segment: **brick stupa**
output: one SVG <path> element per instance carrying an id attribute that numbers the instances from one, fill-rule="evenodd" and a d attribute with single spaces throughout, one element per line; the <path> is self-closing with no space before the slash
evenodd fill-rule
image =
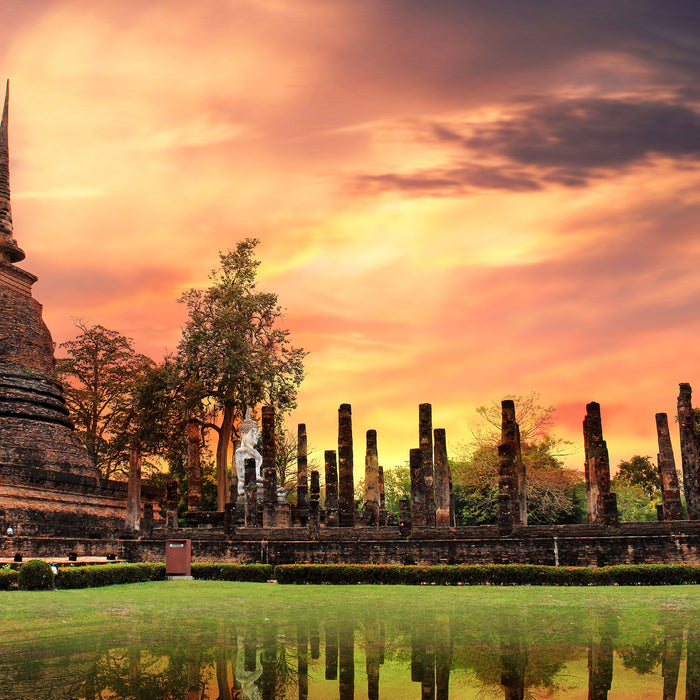
<path id="1" fill-rule="evenodd" d="M 55 358 L 52 337 L 42 318 L 42 307 L 32 296 L 31 288 L 37 277 L 15 265 L 26 257 L 14 238 L 10 200 L 8 134 L 8 83 L 5 96 L 0 132 L 0 525 L 2 534 L 11 525 L 16 535 L 45 535 L 100 538 L 123 530 L 126 501 L 126 484 L 102 479 L 76 434 L 63 397 L 62 387 L 54 379 Z"/>

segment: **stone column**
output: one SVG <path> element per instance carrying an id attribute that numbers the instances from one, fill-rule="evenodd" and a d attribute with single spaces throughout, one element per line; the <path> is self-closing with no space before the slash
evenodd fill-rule
<path id="1" fill-rule="evenodd" d="M 309 521 L 308 519 L 309 534 L 312 539 L 318 539 L 319 534 L 320 498 L 320 479 L 318 470 L 312 470 L 310 476 L 310 489 L 309 512 Z"/>
<path id="2" fill-rule="evenodd" d="M 499 468 L 498 523 L 500 532 L 505 534 L 510 532 L 515 524 L 519 524 L 519 505 L 517 459 L 517 424 L 515 420 L 515 409 L 513 400 L 502 400 L 502 421 L 501 440 L 498 446 Z"/>
<path id="3" fill-rule="evenodd" d="M 667 414 L 658 412 L 655 416 L 659 449 L 657 459 L 662 495 L 663 520 L 682 520 L 683 518 L 679 486 L 671 440 L 669 430 Z"/>
<path id="4" fill-rule="evenodd" d="M 245 502 L 245 526 L 248 528 L 257 527 L 258 523 L 257 477 L 256 472 L 255 458 L 246 458 L 244 461 L 244 480 L 246 501 Z"/>
<path id="5" fill-rule="evenodd" d="M 425 500 L 424 483 L 422 465 L 422 451 L 419 449 L 411 449 L 409 462 L 411 483 L 411 515 L 412 525 L 417 526 L 423 526 L 426 524 L 425 513 Z"/>
<path id="6" fill-rule="evenodd" d="M 446 442 L 446 434 L 444 429 L 434 429 L 434 485 L 436 516 L 436 525 L 441 526 L 451 526 L 450 499 L 450 469 L 447 455 Z"/>
<path id="7" fill-rule="evenodd" d="M 125 527 L 127 531 L 132 533 L 139 532 L 141 523 L 141 447 L 138 438 L 134 436 L 131 440 L 129 451 L 129 475 L 127 489 L 127 500 L 125 520 Z"/>
<path id="8" fill-rule="evenodd" d="M 368 430 L 366 434 L 366 443 L 364 504 L 365 511 L 368 513 L 367 525 L 379 526 L 380 495 L 379 490 L 379 468 L 377 451 L 376 430 Z"/>
<path id="9" fill-rule="evenodd" d="M 277 501 L 276 486 L 277 488 L 276 467 L 275 420 L 274 409 L 270 406 L 264 406 L 261 413 L 262 433 L 262 447 L 263 497 L 263 527 L 275 527 L 276 522 L 275 511 Z"/>
<path id="10" fill-rule="evenodd" d="M 379 526 L 386 526 L 386 513 L 385 496 L 384 473 L 383 467 L 380 465 L 378 468 L 379 496 Z"/>
<path id="11" fill-rule="evenodd" d="M 188 456 L 188 511 L 199 511 L 201 502 L 201 482 L 200 451 L 201 437 L 200 424 L 197 419 L 191 418 L 187 424 Z"/>
<path id="12" fill-rule="evenodd" d="M 697 429 L 696 420 L 691 401 L 692 391 L 690 384 L 681 382 L 678 400 L 678 418 L 680 438 L 683 478 L 687 512 L 689 520 L 700 520 L 700 436 Z"/>
<path id="13" fill-rule="evenodd" d="M 231 479 L 229 483 L 229 493 L 227 502 L 224 505 L 224 529 L 226 534 L 231 534 L 235 531 L 237 514 L 238 483 L 237 468 L 234 460 Z"/>
<path id="14" fill-rule="evenodd" d="M 618 522 L 616 495 L 610 491 L 610 474 L 609 457 L 606 443 L 603 438 L 600 405 L 594 401 L 587 405 L 587 413 L 583 423 L 585 462 L 585 473 L 587 492 L 588 520 L 590 524 L 601 524 L 614 527 Z"/>
<path id="15" fill-rule="evenodd" d="M 412 522 L 411 503 L 409 499 L 399 499 L 399 528 L 401 536 L 406 537 L 411 533 L 412 527 Z"/>
<path id="16" fill-rule="evenodd" d="M 308 480 L 307 476 L 308 462 L 307 433 L 305 424 L 298 424 L 297 452 L 297 512 L 300 524 L 304 527 L 307 523 L 308 517 Z"/>
<path id="17" fill-rule="evenodd" d="M 339 523 L 338 508 L 338 477 L 336 455 L 335 451 L 331 450 L 324 451 L 325 469 L 325 485 L 326 489 L 325 496 L 325 511 L 326 515 L 325 520 L 326 527 L 337 527 Z"/>
<path id="18" fill-rule="evenodd" d="M 355 506 L 354 499 L 353 458 L 353 444 L 351 408 L 350 404 L 343 404 L 339 407 L 338 418 L 338 510 L 339 527 L 353 527 Z"/>
<path id="19" fill-rule="evenodd" d="M 424 499 L 425 525 L 435 525 L 436 520 L 435 509 L 434 484 L 433 451 L 432 406 L 428 403 L 419 404 L 419 444 L 422 454 L 422 475 Z"/>
<path id="20" fill-rule="evenodd" d="M 171 531 L 178 529 L 178 483 L 175 479 L 167 482 L 166 487 L 166 530 Z"/>

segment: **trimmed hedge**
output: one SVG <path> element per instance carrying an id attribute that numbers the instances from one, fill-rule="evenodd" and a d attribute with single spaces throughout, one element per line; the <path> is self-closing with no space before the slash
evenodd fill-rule
<path id="1" fill-rule="evenodd" d="M 274 578 L 274 574 L 275 568 L 271 565 L 253 564 L 247 565 L 220 563 L 213 564 L 193 563 L 191 566 L 191 573 L 194 579 L 201 580 L 217 580 L 251 582 L 265 582 Z"/>
<path id="2" fill-rule="evenodd" d="M 19 575 L 16 570 L 8 569 L 0 569 L 0 590 L 9 590 L 14 589 L 18 587 L 18 581 Z"/>
<path id="3" fill-rule="evenodd" d="M 165 563 L 137 563 L 135 564 L 111 564 L 92 566 L 61 567 L 56 578 L 56 588 L 69 589 L 93 587 L 129 583 L 165 580 Z"/>
<path id="4" fill-rule="evenodd" d="M 543 585 L 566 586 L 617 585 L 675 585 L 700 583 L 700 565 L 622 565 L 591 569 L 584 567 L 560 567 L 529 565 L 462 565 L 438 566 L 350 565 L 281 565 L 275 567 L 274 576 L 279 584 L 359 584 L 444 585 Z"/>
<path id="5" fill-rule="evenodd" d="M 54 574 L 51 565 L 46 561 L 39 559 L 30 559 L 21 566 L 18 577 L 18 585 L 21 590 L 51 590 L 54 586 Z"/>

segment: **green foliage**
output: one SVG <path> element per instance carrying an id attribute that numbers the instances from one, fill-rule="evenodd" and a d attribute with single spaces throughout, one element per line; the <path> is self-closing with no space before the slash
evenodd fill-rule
<path id="1" fill-rule="evenodd" d="M 613 481 L 614 483 L 640 487 L 649 498 L 653 498 L 661 488 L 660 478 L 657 467 L 649 456 L 635 455 L 628 460 L 620 462 L 618 466 L 618 472 Z"/>
<path id="2" fill-rule="evenodd" d="M 576 470 L 566 468 L 560 457 L 569 450 L 570 443 L 553 437 L 549 432 L 554 421 L 554 406 L 544 407 L 539 404 L 539 397 L 535 392 L 525 396 L 509 396 L 515 402 L 516 416 L 520 430 L 522 458 L 526 471 L 528 524 L 560 524 L 582 522 L 585 517 L 585 498 L 582 475 Z M 474 440 L 458 449 L 458 458 L 450 461 L 458 522 L 467 525 L 496 524 L 497 520 L 499 466 L 498 447 L 501 437 L 501 404 L 494 403 L 476 408 L 482 422 L 473 429 Z"/>
<path id="3" fill-rule="evenodd" d="M 7 568 L 2 568 L 0 571 L 0 589 L 5 591 L 17 588 L 19 575 L 17 571 Z"/>
<path id="4" fill-rule="evenodd" d="M 56 578 L 56 587 L 62 589 L 86 588 L 128 583 L 164 580 L 165 576 L 165 564 L 159 563 L 137 563 L 135 564 L 109 564 L 94 566 L 61 567 Z"/>
<path id="5" fill-rule="evenodd" d="M 617 495 L 617 501 L 619 520 L 628 522 L 637 521 L 655 521 L 658 519 L 656 506 L 661 503 L 661 495 L 658 491 L 651 500 L 647 494 L 641 486 L 636 485 L 632 486 L 614 479 L 611 483 L 611 488 Z"/>
<path id="6" fill-rule="evenodd" d="M 137 384 L 154 365 L 151 359 L 134 351 L 132 339 L 100 325 L 89 326 L 78 322 L 77 327 L 81 332 L 76 338 L 60 345 L 68 357 L 57 358 L 56 370 L 58 379 L 64 385 L 64 395 L 78 434 L 85 444 L 89 454 L 105 479 L 127 471 L 129 442 L 134 432 L 134 391 Z"/>
<path id="7" fill-rule="evenodd" d="M 21 590 L 43 590 L 52 589 L 54 585 L 54 574 L 50 564 L 43 560 L 37 559 L 31 559 L 24 563 L 20 569 L 18 577 L 18 585 Z"/>
<path id="8" fill-rule="evenodd" d="M 237 564 L 217 563 L 212 564 L 198 563 L 191 564 L 191 571 L 193 578 L 201 580 L 239 581 L 246 582 L 265 582 L 273 578 L 275 568 L 271 565 L 253 564 L 247 564 L 241 565 Z"/>
<path id="9" fill-rule="evenodd" d="M 411 491 L 410 468 L 406 465 L 400 465 L 384 471 L 385 505 L 386 512 L 391 512 L 398 516 L 399 512 L 399 503 L 401 499 L 411 499 Z"/>

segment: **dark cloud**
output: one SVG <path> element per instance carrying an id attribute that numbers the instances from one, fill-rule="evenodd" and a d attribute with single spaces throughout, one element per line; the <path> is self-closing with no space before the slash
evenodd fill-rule
<path id="1" fill-rule="evenodd" d="M 452 196 L 475 190 L 492 190 L 516 192 L 533 191 L 540 189 L 538 182 L 526 173 L 513 169 L 488 167 L 475 165 L 465 165 L 443 170 L 437 169 L 420 171 L 409 174 L 390 173 L 374 175 L 362 175 L 355 180 L 357 191 L 368 193 L 380 193 L 388 191 L 401 191 L 412 194 L 430 196 Z"/>
<path id="2" fill-rule="evenodd" d="M 454 163 L 443 168 L 405 174 L 389 173 L 359 177 L 360 189 L 371 192 L 394 190 L 437 196 L 449 196 L 476 189 L 514 191 L 533 191 L 552 185 L 583 188 L 592 178 L 602 177 L 627 166 L 647 162 L 659 157 L 674 159 L 681 165 L 695 167 L 700 158 L 700 113 L 690 106 L 676 102 L 623 100 L 594 98 L 559 100 L 552 98 L 533 97 L 529 106 L 525 98 L 520 98 L 509 116 L 482 126 L 431 123 L 414 137 L 418 140 L 428 136 L 450 149 L 446 157 L 454 159 Z M 468 165 L 463 164 L 465 150 L 475 162 Z"/>

